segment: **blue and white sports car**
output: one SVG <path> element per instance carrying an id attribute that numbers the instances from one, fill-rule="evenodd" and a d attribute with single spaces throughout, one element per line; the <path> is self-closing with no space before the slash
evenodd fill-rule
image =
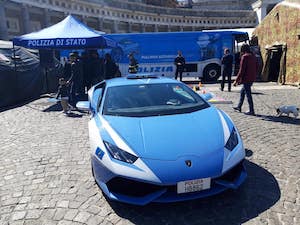
<path id="1" fill-rule="evenodd" d="M 89 90 L 89 102 L 79 102 L 76 107 L 91 111 L 91 119 L 89 123 L 89 132 L 91 151 L 91 160 L 93 176 L 105 195 L 110 199 L 132 204 L 143 205 L 152 202 L 173 202 L 199 198 L 216 194 L 229 188 L 236 189 L 247 177 L 243 163 L 245 156 L 245 152 L 241 138 L 232 121 L 226 113 L 216 108 L 204 99 L 208 96 L 201 96 L 184 84 L 173 79 L 151 75 L 144 74 L 106 80 L 96 85 Z"/>

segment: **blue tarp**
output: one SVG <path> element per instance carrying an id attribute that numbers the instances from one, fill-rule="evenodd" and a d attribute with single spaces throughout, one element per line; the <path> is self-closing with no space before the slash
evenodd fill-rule
<path id="1" fill-rule="evenodd" d="M 36 32 L 31 33 L 20 36 L 13 39 L 14 45 L 21 46 L 28 48 L 37 49 L 69 49 L 92 48 L 105 48 L 116 47 L 116 42 L 102 35 L 101 32 L 96 31 L 88 27 L 84 24 L 69 14 L 63 21 L 49 27 Z"/>

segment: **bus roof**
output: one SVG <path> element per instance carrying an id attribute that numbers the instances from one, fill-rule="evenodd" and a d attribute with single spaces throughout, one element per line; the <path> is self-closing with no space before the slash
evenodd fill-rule
<path id="1" fill-rule="evenodd" d="M 170 35 L 174 34 L 183 35 L 189 34 L 206 33 L 224 33 L 239 34 L 243 34 L 247 33 L 246 31 L 228 30 L 205 30 L 201 31 L 190 31 L 172 32 L 152 32 L 134 33 L 115 33 L 109 34 L 110 36 L 121 35 L 162 35 L 162 34 L 166 35 L 166 34 Z"/>
<path id="2" fill-rule="evenodd" d="M 243 31 L 233 30 L 206 30 L 202 31 L 194 31 L 174 32 L 154 32 L 134 33 L 122 33 L 118 34 L 116 33 L 107 35 L 112 37 L 115 36 L 124 36 L 122 35 L 133 36 L 145 37 L 154 36 L 162 36 L 160 35 L 167 36 L 173 36 L 174 38 L 174 35 L 180 37 L 180 36 L 193 35 L 206 33 L 207 34 L 215 34 L 234 35 L 237 42 L 242 42 L 247 41 L 249 40 L 249 36 L 247 32 Z"/>

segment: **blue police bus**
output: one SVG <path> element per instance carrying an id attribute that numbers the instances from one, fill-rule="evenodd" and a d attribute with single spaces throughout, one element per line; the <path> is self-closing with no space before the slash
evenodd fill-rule
<path id="1" fill-rule="evenodd" d="M 108 34 L 106 36 L 118 42 L 117 47 L 110 49 L 110 54 L 119 66 L 122 75 L 127 75 L 128 73 L 129 54 L 133 54 L 139 64 L 139 72 L 153 72 L 170 77 L 174 77 L 176 67 L 174 64 L 174 60 L 177 55 L 178 50 L 180 50 L 185 58 L 186 62 L 185 71 L 182 77 L 198 77 L 207 81 L 216 81 L 221 74 L 221 58 L 225 48 L 229 48 L 232 54 L 236 56 L 238 53 L 238 43 L 249 41 L 248 32 L 232 31 L 202 31 L 200 32 L 170 32 L 148 33 L 140 33 Z"/>

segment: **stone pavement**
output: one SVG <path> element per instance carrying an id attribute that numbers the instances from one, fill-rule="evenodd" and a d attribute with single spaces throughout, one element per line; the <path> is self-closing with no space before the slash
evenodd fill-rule
<path id="1" fill-rule="evenodd" d="M 280 86 L 270 83 L 258 83 L 253 87 L 255 107 L 258 116 L 249 116 L 232 111 L 232 104 L 217 104 L 216 106 L 228 113 L 236 124 L 242 136 L 247 153 L 247 159 L 246 164 L 249 175 L 247 180 L 238 190 L 225 192 L 219 195 L 199 200 L 168 204 L 152 204 L 142 207 L 133 206 L 114 202 L 108 202 L 94 182 L 91 174 L 87 124 L 89 115 L 75 112 L 73 117 L 68 118 L 64 116 L 56 105 L 51 105 L 45 97 L 32 102 L 0 113 L 0 225 L 32 225 L 107 224 L 115 224 L 119 225 L 128 224 L 154 225 L 159 224 L 196 224 L 226 225 L 245 224 L 300 224 L 300 118 L 276 117 L 274 108 L 281 105 L 300 105 L 300 90 L 290 86 Z M 217 85 L 211 84 L 204 87 L 224 99 L 231 100 L 236 104 L 239 96 L 238 87 L 234 88 L 232 92 L 220 92 Z M 243 111 L 248 109 L 246 101 Z"/>

